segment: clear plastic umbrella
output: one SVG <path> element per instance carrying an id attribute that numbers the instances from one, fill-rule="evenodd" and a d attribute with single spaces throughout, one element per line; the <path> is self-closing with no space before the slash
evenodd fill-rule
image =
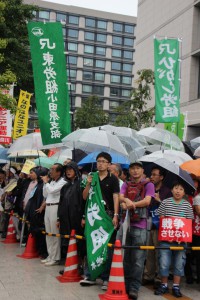
<path id="1" fill-rule="evenodd" d="M 189 155 L 184 152 L 173 150 L 161 150 L 163 151 L 158 151 L 151 153 L 153 154 L 146 155 L 140 158 L 141 161 L 148 162 L 153 162 L 153 160 L 157 160 L 159 158 L 164 158 L 170 161 L 171 162 L 178 164 L 176 165 L 180 165 L 184 162 L 188 161 L 192 159 Z"/>
<path id="2" fill-rule="evenodd" d="M 194 154 L 195 155 L 193 156 L 200 157 L 200 146 L 195 150 Z"/>
<path id="3" fill-rule="evenodd" d="M 197 137 L 191 140 L 190 141 L 191 146 L 196 149 L 197 148 L 200 146 L 200 136 L 198 137 Z"/>
<path id="4" fill-rule="evenodd" d="M 113 134 L 117 135 L 117 136 L 120 140 L 128 152 L 130 161 L 136 160 L 143 156 L 145 152 L 145 148 L 144 147 L 148 145 L 148 144 L 143 136 L 138 136 L 136 130 L 126 127 L 120 127 L 109 125 L 104 125 L 100 127 L 100 128 L 105 130 Z"/>
<path id="5" fill-rule="evenodd" d="M 74 132 L 66 136 L 62 141 L 66 147 L 73 148 L 77 148 L 82 150 L 88 153 L 96 151 L 114 151 L 120 153 L 124 155 L 128 155 L 127 151 L 120 140 L 119 140 L 117 136 L 99 128 L 91 128 L 87 129 L 81 129 Z"/>
<path id="6" fill-rule="evenodd" d="M 142 129 L 137 133 L 137 134 L 145 137 L 148 143 L 153 144 L 158 144 L 164 149 L 169 148 L 167 149 L 172 149 L 180 151 L 184 151 L 184 147 L 180 139 L 173 133 L 166 130 L 155 127 L 150 127 Z"/>
<path id="7" fill-rule="evenodd" d="M 13 143 L 8 151 L 8 153 L 17 152 L 27 150 L 35 150 L 48 149 L 55 148 L 63 146 L 63 144 L 62 143 L 56 144 L 47 145 L 43 145 L 42 141 L 41 134 L 40 132 L 33 132 L 35 133 L 28 134 L 19 138 Z"/>
<path id="8" fill-rule="evenodd" d="M 46 154 L 43 152 L 39 150 L 22 150 L 24 151 L 13 152 L 8 155 L 8 158 L 18 158 L 18 157 L 22 158 L 31 157 L 46 157 Z"/>

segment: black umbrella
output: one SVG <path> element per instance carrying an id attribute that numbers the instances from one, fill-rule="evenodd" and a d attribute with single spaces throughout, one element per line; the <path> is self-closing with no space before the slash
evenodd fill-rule
<path id="1" fill-rule="evenodd" d="M 164 180 L 164 184 L 171 188 L 174 182 L 176 181 L 180 181 L 184 184 L 186 192 L 186 194 L 192 194 L 195 192 L 195 188 L 194 183 L 189 173 L 183 170 L 176 164 L 164 158 L 160 158 L 156 159 L 157 158 L 152 158 L 152 161 L 145 161 L 145 158 L 140 160 L 143 162 L 145 173 L 149 177 L 151 173 L 151 169 L 155 166 L 157 166 L 161 167 L 167 171 L 167 174 Z"/>

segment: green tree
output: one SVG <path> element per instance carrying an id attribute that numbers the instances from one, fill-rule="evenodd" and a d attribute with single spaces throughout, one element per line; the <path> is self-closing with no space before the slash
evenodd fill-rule
<path id="1" fill-rule="evenodd" d="M 33 91 L 33 82 L 31 61 L 30 56 L 28 36 L 27 26 L 26 22 L 34 17 L 34 11 L 39 9 L 35 6 L 23 4 L 23 0 L 0 0 L 0 34 L 1 38 L 0 43 L 0 85 L 1 89 L 9 89 L 11 83 L 17 82 L 18 89 L 22 88 L 23 90 Z M 16 101 L 12 97 L 3 95 L 4 94 L 0 93 L 0 105 L 11 110 L 13 113 L 16 109 Z"/>
<path id="2" fill-rule="evenodd" d="M 91 95 L 93 96 L 89 96 L 87 100 L 82 104 L 82 107 L 77 109 L 75 113 L 74 123 L 75 127 L 75 129 L 80 128 L 88 128 L 107 124 L 108 122 L 108 115 L 105 113 L 100 105 L 100 102 L 97 96 Z"/>
<path id="3" fill-rule="evenodd" d="M 114 123 L 115 126 L 121 126 L 130 127 L 139 131 L 144 124 L 147 128 L 151 124 L 154 116 L 154 108 L 148 108 L 148 101 L 152 100 L 151 93 L 151 88 L 154 84 L 154 72 L 150 69 L 142 69 L 137 72 L 138 78 L 135 82 L 137 86 L 133 89 L 130 95 L 131 99 L 125 102 L 116 109 L 117 115 L 116 119 Z"/>

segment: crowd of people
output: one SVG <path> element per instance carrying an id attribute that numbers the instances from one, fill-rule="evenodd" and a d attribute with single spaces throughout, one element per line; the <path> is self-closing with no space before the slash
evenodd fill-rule
<path id="1" fill-rule="evenodd" d="M 131 162 L 128 170 L 122 169 L 120 165 L 112 163 L 112 158 L 108 152 L 100 152 L 96 158 L 96 170 L 90 173 L 83 172 L 73 160 L 69 160 L 63 165 L 56 163 L 49 169 L 38 167 L 31 168 L 29 176 L 10 166 L 9 171 L 0 170 L 0 229 L 2 238 L 6 238 L 10 214 L 13 210 L 17 215 L 27 220 L 28 224 L 13 216 L 13 222 L 16 229 L 17 237 L 21 244 L 26 244 L 29 233 L 35 236 L 37 249 L 41 257 L 41 263 L 48 267 L 60 264 L 66 257 L 69 239 L 46 235 L 42 234 L 42 230 L 52 234 L 70 235 L 73 228 L 77 234 L 84 236 L 87 242 L 88 226 L 101 219 L 99 212 L 105 215 L 103 222 L 110 222 L 112 226 L 109 241 L 113 245 L 116 239 L 120 239 L 123 245 L 129 246 L 124 251 L 124 267 L 126 291 L 131 299 L 137 299 L 140 285 L 153 284 L 155 289 L 155 295 L 162 295 L 169 292 L 168 281 L 171 275 L 173 281 L 172 292 L 175 297 L 182 297 L 180 286 L 181 277 L 185 274 L 187 283 L 200 282 L 200 250 L 193 253 L 183 250 L 169 250 L 170 246 L 186 246 L 186 241 L 170 240 L 159 241 L 159 234 L 160 218 L 184 218 L 192 221 L 192 246 L 200 246 L 200 179 L 193 176 L 196 189 L 194 196 L 186 195 L 184 182 L 180 180 L 170 183 L 170 187 L 165 185 L 166 170 L 155 165 L 151 168 L 151 175 L 147 178 L 142 161 Z M 85 277 L 80 281 L 80 286 L 90 286 L 97 283 L 90 264 L 90 250 L 84 240 L 78 240 L 79 273 Z M 107 291 L 113 253 L 113 248 L 108 247 L 102 273 L 98 275 L 102 278 L 102 289 Z M 89 204 L 93 195 L 98 192 L 98 187 L 100 191 L 100 201 L 103 205 L 96 203 L 92 208 Z M 158 250 L 142 250 L 138 247 L 148 245 L 163 248 Z M 93 186 L 96 179 L 97 186 Z M 128 226 L 125 231 L 125 222 Z M 62 275 L 64 270 L 59 270 Z"/>

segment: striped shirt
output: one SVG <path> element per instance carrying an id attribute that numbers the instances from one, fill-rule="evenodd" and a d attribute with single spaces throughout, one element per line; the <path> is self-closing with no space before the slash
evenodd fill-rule
<path id="1" fill-rule="evenodd" d="M 183 199 L 182 198 L 181 202 L 178 203 L 177 204 L 173 198 L 169 198 L 162 201 L 158 209 L 158 214 L 159 216 L 178 217 L 183 217 L 189 219 L 194 219 L 194 216 L 192 207 L 189 202 Z"/>

